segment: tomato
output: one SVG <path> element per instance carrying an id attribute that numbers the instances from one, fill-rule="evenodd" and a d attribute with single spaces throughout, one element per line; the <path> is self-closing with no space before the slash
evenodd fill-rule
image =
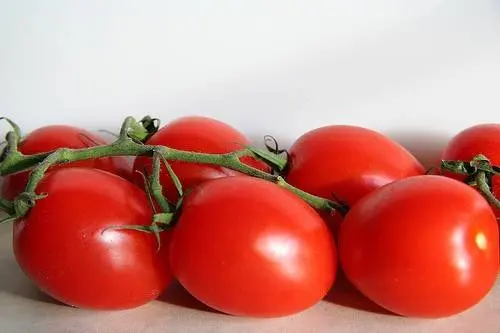
<path id="1" fill-rule="evenodd" d="M 150 225 L 152 218 L 152 211 L 145 193 L 133 184 L 118 176 L 98 169 L 72 168 L 62 168 L 51 172 L 42 180 L 37 189 L 39 193 L 48 193 L 47 197 L 38 201 L 28 214 L 14 223 L 13 243 L 16 260 L 27 276 L 43 291 L 59 301 L 72 306 L 93 309 L 123 309 L 136 307 L 155 299 L 166 287 L 171 280 L 171 274 L 168 262 L 169 234 L 162 234 L 163 243 L 158 253 L 154 235 L 133 230 L 120 230 L 109 227 L 117 226 Z"/>
<path id="2" fill-rule="evenodd" d="M 412 177 L 394 182 L 379 189 L 362 199 L 352 207 L 340 228 L 339 241 L 340 262 L 347 277 L 364 295 L 385 308 L 400 315 L 418 317 L 443 317 L 459 313 L 471 307 L 484 298 L 494 285 L 498 269 L 499 253 L 499 239 L 496 219 L 486 200 L 476 191 L 462 183 L 446 177 L 429 175 Z"/>
<path id="3" fill-rule="evenodd" d="M 250 141 L 241 133 L 227 124 L 214 119 L 198 116 L 192 116 L 179 118 L 164 126 L 146 142 L 150 145 L 162 145 L 181 150 L 216 154 L 227 153 L 243 149 L 245 145 L 250 145 Z M 208 180 L 222 177 L 242 175 L 235 171 L 218 166 L 171 161 L 172 168 L 180 180 L 185 190 L 189 189 L 196 185 Z M 140 156 L 136 158 L 133 168 L 135 181 L 139 185 L 143 185 L 143 179 L 137 172 L 145 172 L 151 175 L 151 158 Z M 165 195 L 172 201 L 177 200 L 177 192 L 174 185 L 165 168 L 162 165 L 160 179 Z M 269 169 L 264 163 L 250 158 L 246 157 L 241 159 L 244 163 L 265 171 Z"/>
<path id="4" fill-rule="evenodd" d="M 20 152 L 27 155 L 53 151 L 59 148 L 86 148 L 92 146 L 106 144 L 106 141 L 100 137 L 86 130 L 72 126 L 60 125 L 52 125 L 39 128 L 32 132 L 22 139 L 18 148 Z M 88 167 L 100 169 L 114 173 L 126 178 L 131 178 L 128 164 L 126 159 L 122 157 L 108 157 L 91 160 L 83 160 L 53 167 L 50 169 L 68 167 Z M 6 199 L 11 200 L 23 191 L 28 179 L 29 172 L 25 171 L 7 176 L 4 180 L 2 187 L 2 197 Z"/>
<path id="5" fill-rule="evenodd" d="M 424 167 L 405 148 L 389 138 L 379 133 L 362 127 L 343 125 L 332 125 L 315 129 L 306 133 L 296 140 L 289 151 L 289 169 L 285 176 L 286 180 L 292 185 L 310 193 L 326 198 L 339 200 L 350 206 L 354 205 L 357 201 L 374 190 L 386 184 L 396 180 L 424 173 Z M 332 229 L 336 233 L 340 222 L 339 218 L 330 220 Z"/>
<path id="6" fill-rule="evenodd" d="M 470 161 L 476 156 L 481 154 L 487 157 L 493 165 L 500 166 L 500 124 L 480 124 L 468 128 L 455 135 L 445 148 L 442 154 L 442 160 L 457 160 Z M 498 198 L 500 198 L 500 176 L 492 176 L 492 193 Z M 447 172 L 442 173 L 449 177 L 460 180 L 464 180 L 466 176 Z M 500 217 L 500 209 L 493 207 L 497 217 Z"/>
<path id="7" fill-rule="evenodd" d="M 229 314 L 256 317 L 272 317 L 288 315 L 301 311 L 320 301 L 326 294 L 334 282 L 337 265 L 337 255 L 334 241 L 328 229 L 317 212 L 295 195 L 267 181 L 249 177 L 226 177 L 205 182 L 198 186 L 184 198 L 183 211 L 173 231 L 171 242 L 170 262 L 175 277 L 193 296 L 210 307 Z"/>

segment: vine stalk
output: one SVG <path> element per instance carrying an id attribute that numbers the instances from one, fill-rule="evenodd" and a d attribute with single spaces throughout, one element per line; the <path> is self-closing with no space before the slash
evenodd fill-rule
<path id="1" fill-rule="evenodd" d="M 25 155 L 16 150 L 19 139 L 17 130 L 12 131 L 7 134 L 7 146 L 0 162 L 0 175 L 5 176 L 13 173 L 32 169 L 31 173 L 24 192 L 12 203 L 5 200 L 0 200 L 0 207 L 11 211 L 13 207 L 17 217 L 25 215 L 38 199 L 44 196 L 36 193 L 36 188 L 49 168 L 54 165 L 90 159 L 114 156 L 151 156 L 153 160 L 153 174 L 149 181 L 155 199 L 161 207 L 164 213 L 169 212 L 169 204 L 161 194 L 161 186 L 158 180 L 161 160 L 169 170 L 168 161 L 179 161 L 193 163 L 207 164 L 220 166 L 275 183 L 279 186 L 294 193 L 316 209 L 331 213 L 338 212 L 345 215 L 347 208 L 339 203 L 307 193 L 289 184 L 279 175 L 271 174 L 241 162 L 240 158 L 249 156 L 263 160 L 269 164 L 277 164 L 276 157 L 267 159 L 265 153 L 254 147 L 248 147 L 234 152 L 222 154 L 214 154 L 194 152 L 179 150 L 165 146 L 144 144 L 141 139 L 147 138 L 150 134 L 143 121 L 138 122 L 132 117 L 128 117 L 124 120 L 118 139 L 111 144 L 79 149 L 62 148 L 51 152 L 29 155 Z M 147 125 L 152 126 L 150 121 Z M 143 119 L 152 119 L 147 117 Z"/>

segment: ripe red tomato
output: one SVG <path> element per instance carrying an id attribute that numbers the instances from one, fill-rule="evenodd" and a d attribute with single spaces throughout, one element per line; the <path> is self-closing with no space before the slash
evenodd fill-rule
<path id="1" fill-rule="evenodd" d="M 245 145 L 250 145 L 250 141 L 240 132 L 226 124 L 217 120 L 205 117 L 195 116 L 177 118 L 162 128 L 146 142 L 150 145 L 162 145 L 177 149 L 197 152 L 218 154 L 231 152 L 243 149 Z M 172 168 L 180 180 L 185 190 L 207 180 L 229 176 L 242 175 L 237 172 L 223 167 L 200 164 L 170 161 Z M 146 170 L 147 175 L 151 173 L 151 158 L 140 156 L 136 158 L 133 169 L 137 185 L 143 185 L 143 178 L 137 173 Z M 164 166 L 162 166 L 160 179 L 165 195 L 172 201 L 176 200 L 177 194 L 175 187 Z M 262 162 L 247 157 L 241 159 L 244 163 L 265 171 L 270 169 Z"/>
<path id="2" fill-rule="evenodd" d="M 442 160 L 457 160 L 470 161 L 476 156 L 481 154 L 487 157 L 493 165 L 500 166 L 500 124 L 480 124 L 468 128 L 455 135 L 442 152 Z M 498 198 L 500 198 L 500 176 L 492 176 L 492 193 Z M 447 172 L 442 173 L 449 177 L 460 180 L 464 180 L 466 176 Z M 497 217 L 500 217 L 500 209 L 493 207 Z"/>
<path id="3" fill-rule="evenodd" d="M 322 197 L 331 199 L 336 198 L 350 206 L 354 205 L 357 201 L 374 190 L 386 184 L 396 180 L 424 173 L 424 167 L 405 148 L 389 138 L 377 132 L 361 127 L 342 125 L 333 125 L 315 129 L 304 134 L 293 144 L 289 151 L 290 155 L 289 168 L 285 178 L 291 184 L 305 191 Z M 341 219 L 331 219 L 333 231 L 336 233 Z"/>
<path id="4" fill-rule="evenodd" d="M 27 276 L 43 291 L 60 301 L 71 306 L 94 309 L 123 309 L 136 307 L 155 299 L 165 288 L 171 280 L 171 275 L 168 260 L 169 235 L 162 233 L 163 244 L 158 253 L 154 235 L 132 230 L 108 229 L 113 226 L 150 225 L 152 217 L 152 211 L 145 193 L 134 185 L 122 178 L 102 170 L 81 168 L 64 168 L 50 172 L 38 186 L 38 191 L 48 193 L 47 197 L 38 201 L 25 217 L 14 222 L 14 236 L 13 243 L 15 256 L 20 266 Z"/>
<path id="5" fill-rule="evenodd" d="M 86 130 L 72 126 L 58 125 L 52 125 L 39 128 L 32 132 L 22 139 L 18 148 L 21 153 L 26 154 L 33 154 L 53 151 L 59 148 L 71 148 L 75 149 L 107 144 L 106 141 L 100 137 Z M 62 165 L 52 167 L 51 170 L 58 168 L 71 167 L 85 167 L 101 169 L 107 171 L 117 174 L 125 178 L 131 179 L 131 169 L 124 157 L 108 157 L 91 160 L 84 160 Z M 26 171 L 6 176 L 2 185 L 2 197 L 6 199 L 11 200 L 23 191 L 30 173 Z"/>
<path id="6" fill-rule="evenodd" d="M 289 315 L 303 310 L 320 301 L 326 294 L 334 282 L 337 264 L 337 255 L 334 240 L 320 216 L 307 204 L 293 194 L 267 181 L 249 177 L 227 177 L 204 182 L 185 197 L 183 212 L 173 231 L 170 256 L 171 266 L 175 277 L 194 297 L 211 307 L 228 314 L 258 317 L 269 317 Z"/>
<path id="7" fill-rule="evenodd" d="M 496 219 L 486 200 L 477 192 L 465 184 L 443 176 L 416 176 L 388 184 L 362 199 L 352 207 L 340 228 L 339 241 L 340 262 L 347 277 L 364 295 L 385 308 L 400 315 L 418 317 L 443 317 L 459 313 L 478 303 L 493 287 L 498 272 L 499 252 L 499 239 Z"/>

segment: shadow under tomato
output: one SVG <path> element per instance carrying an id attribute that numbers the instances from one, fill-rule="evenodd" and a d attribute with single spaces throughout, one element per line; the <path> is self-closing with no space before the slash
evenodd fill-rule
<path id="1" fill-rule="evenodd" d="M 325 296 L 324 301 L 330 302 L 342 306 L 364 311 L 380 314 L 397 316 L 399 316 L 383 308 L 366 297 L 353 286 L 344 275 L 342 271 L 339 271 L 334 285 L 327 295 Z"/>
<path id="2" fill-rule="evenodd" d="M 181 284 L 175 281 L 159 296 L 158 300 L 174 305 L 192 309 L 202 311 L 216 313 L 222 313 L 212 308 L 199 301 L 188 292 Z"/>
<path id="3" fill-rule="evenodd" d="M 43 292 L 30 281 L 23 273 L 13 258 L 9 257 L 2 257 L 0 260 L 0 265 L 2 268 L 0 271 L 0 292 L 17 296 L 35 301 L 64 306 L 64 305 Z"/>

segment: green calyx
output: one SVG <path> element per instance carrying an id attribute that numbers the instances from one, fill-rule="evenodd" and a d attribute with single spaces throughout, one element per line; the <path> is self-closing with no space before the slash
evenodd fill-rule
<path id="1" fill-rule="evenodd" d="M 135 141 L 144 143 L 153 135 L 158 131 L 160 125 L 160 121 L 156 118 L 151 118 L 150 116 L 146 116 L 138 122 L 130 122 L 127 132 L 128 137 L 129 137 Z"/>
<path id="2" fill-rule="evenodd" d="M 161 242 L 160 233 L 165 231 L 170 228 L 175 217 L 175 213 L 155 213 L 153 217 L 151 225 L 129 225 L 111 226 L 103 230 L 104 233 L 108 230 L 130 230 L 148 233 L 154 234 L 157 244 L 157 251 L 159 251 L 161 247 Z"/>
<path id="3" fill-rule="evenodd" d="M 441 170 L 466 176 L 464 182 L 478 190 L 493 207 L 500 208 L 500 200 L 497 199 L 493 193 L 492 186 L 492 177 L 500 174 L 500 167 L 492 165 L 488 158 L 481 154 L 479 154 L 469 161 L 453 160 L 445 160 L 441 161 Z"/>

